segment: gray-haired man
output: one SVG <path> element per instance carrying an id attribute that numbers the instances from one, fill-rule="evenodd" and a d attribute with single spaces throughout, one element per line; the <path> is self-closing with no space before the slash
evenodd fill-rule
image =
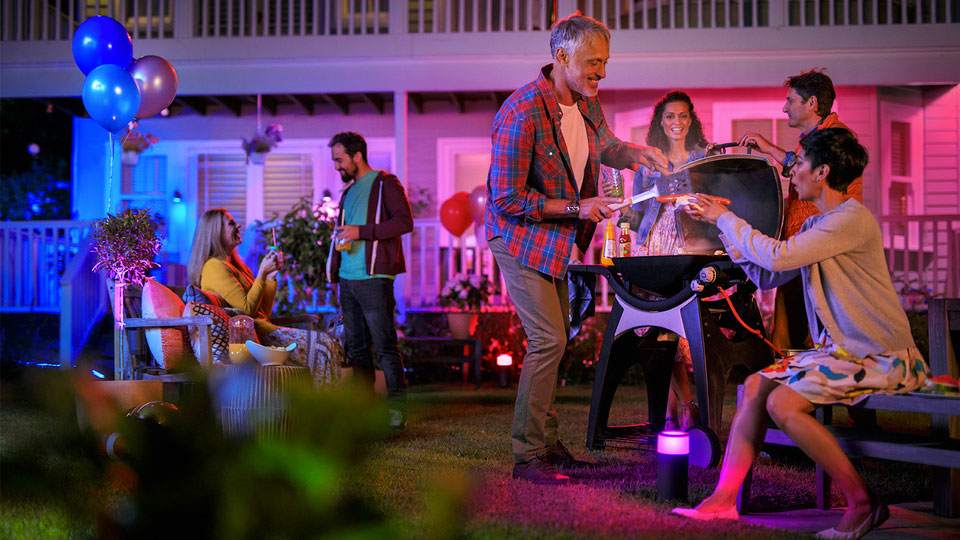
<path id="1" fill-rule="evenodd" d="M 625 143 L 614 136 L 606 122 L 597 95 L 609 56 L 610 32 L 598 21 L 576 14 L 556 22 L 551 33 L 552 64 L 545 66 L 537 79 L 514 92 L 497 113 L 492 130 L 493 149 L 487 186 L 488 198 L 485 222 L 488 240 L 527 335 L 528 347 L 521 372 L 512 431 L 513 477 L 544 484 L 564 484 L 570 480 L 556 468 L 568 470 L 589 465 L 573 458 L 558 438 L 558 424 L 553 405 L 559 367 L 569 332 L 569 305 L 566 272 L 571 260 L 581 260 L 598 222 L 612 215 L 609 205 L 620 199 L 596 196 L 600 163 L 620 169 L 640 164 L 666 166 L 666 159 L 659 150 Z"/>

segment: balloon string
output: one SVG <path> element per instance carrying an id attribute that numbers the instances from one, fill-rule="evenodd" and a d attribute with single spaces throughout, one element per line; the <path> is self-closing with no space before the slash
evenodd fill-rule
<path id="1" fill-rule="evenodd" d="M 105 214 L 109 214 L 111 206 L 112 188 L 114 173 L 114 155 L 116 151 L 116 141 L 114 135 L 111 131 L 109 134 L 110 145 L 110 150 L 109 173 L 108 178 L 107 201 Z"/>

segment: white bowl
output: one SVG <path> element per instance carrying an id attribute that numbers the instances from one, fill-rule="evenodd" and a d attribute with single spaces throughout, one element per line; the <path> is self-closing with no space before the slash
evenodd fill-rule
<path id="1" fill-rule="evenodd" d="M 297 346 L 296 341 L 284 347 L 275 347 L 265 346 L 249 340 L 245 342 L 248 350 L 261 366 L 266 366 L 283 365 L 286 361 L 290 354 Z"/>

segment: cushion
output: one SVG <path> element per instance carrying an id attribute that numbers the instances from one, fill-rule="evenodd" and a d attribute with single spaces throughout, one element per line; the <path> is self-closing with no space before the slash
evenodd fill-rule
<path id="1" fill-rule="evenodd" d="M 195 303 L 204 304 L 220 308 L 225 308 L 229 306 L 224 299 L 215 293 L 205 291 L 196 287 L 189 285 L 184 292 L 182 299 L 184 303 L 195 302 Z"/>
<path id="2" fill-rule="evenodd" d="M 184 328 L 165 328 L 145 330 L 147 344 L 154 358 L 164 369 L 171 370 L 181 369 L 186 359 L 192 358 L 187 333 Z M 153 280 L 145 280 L 142 292 L 142 317 L 147 318 L 155 318 L 164 319 L 181 317 L 184 307 L 182 300 L 169 289 Z"/>
<path id="3" fill-rule="evenodd" d="M 183 317 L 199 315 L 212 316 L 213 324 L 211 329 L 212 362 L 230 363 L 228 324 L 230 317 L 224 310 L 216 306 L 193 302 L 189 302 L 184 306 Z M 194 353 L 198 359 L 202 357 L 199 341 L 199 325 L 189 325 L 190 343 Z"/>

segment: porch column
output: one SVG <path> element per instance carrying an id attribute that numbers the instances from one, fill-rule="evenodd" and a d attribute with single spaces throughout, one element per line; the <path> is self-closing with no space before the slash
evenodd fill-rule
<path id="1" fill-rule="evenodd" d="M 194 23 L 194 15 L 193 2 L 178 0 L 172 5 L 174 39 L 184 39 L 194 37 L 193 33 Z M 207 5 L 203 5 L 203 9 L 207 9 Z M 164 16 L 161 9 L 161 17 Z"/>
<path id="2" fill-rule="evenodd" d="M 393 104 L 394 110 L 394 138 L 395 142 L 394 161 L 394 173 L 404 187 L 409 188 L 407 151 L 408 145 L 408 104 L 409 97 L 407 91 L 395 91 Z M 405 321 L 407 308 L 410 303 L 410 284 L 409 273 L 397 274 L 394 290 L 397 310 L 399 311 L 401 321 Z M 412 246 L 410 237 L 413 235 L 408 234 L 403 237 L 404 252 L 409 265 L 412 258 Z"/>
<path id="3" fill-rule="evenodd" d="M 788 22 L 787 17 L 789 12 L 784 7 L 783 2 L 768 2 L 768 26 L 772 28 L 781 28 L 786 27 Z M 754 3 L 753 9 L 757 9 L 757 3 Z"/>
<path id="4" fill-rule="evenodd" d="M 246 171 L 247 180 L 246 187 L 246 221 L 245 226 L 251 223 L 255 220 L 263 220 L 264 216 L 264 164 L 247 164 Z"/>
<path id="5" fill-rule="evenodd" d="M 408 187 L 407 166 L 407 158 L 408 94 L 406 91 L 394 91 L 394 128 L 395 150 L 395 168 L 394 172 L 398 177 L 401 183 Z"/>
<path id="6" fill-rule="evenodd" d="M 576 0 L 557 0 L 556 4 L 557 8 L 557 20 L 559 20 L 569 15 L 570 15 L 578 10 Z"/>
<path id="7" fill-rule="evenodd" d="M 389 34 L 394 35 L 407 33 L 408 19 L 408 12 L 409 6 L 407 0 L 389 0 Z"/>

